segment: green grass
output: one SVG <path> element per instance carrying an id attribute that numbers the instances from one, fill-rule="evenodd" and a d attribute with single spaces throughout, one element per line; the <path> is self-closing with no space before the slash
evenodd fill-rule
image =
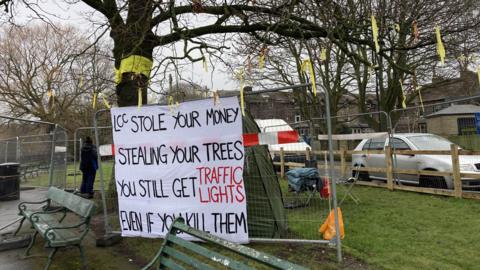
<path id="1" fill-rule="evenodd" d="M 480 257 L 477 253 L 480 249 L 480 219 L 478 215 L 480 211 L 480 202 L 471 200 L 437 196 L 398 191 L 393 192 L 379 188 L 358 187 L 353 190 L 361 198 L 361 203 L 357 206 L 351 201 L 346 201 L 342 207 L 345 225 L 346 236 L 343 242 L 346 251 L 372 265 L 387 269 L 477 269 L 480 264 Z"/>
<path id="2" fill-rule="evenodd" d="M 476 256 L 480 248 L 480 217 L 480 205 L 478 201 L 397 191 L 392 192 L 382 188 L 355 187 L 353 192 L 360 198 L 361 203 L 357 205 L 348 199 L 341 206 L 344 219 L 346 236 L 342 242 L 344 253 L 350 261 L 352 256 L 366 262 L 371 269 L 477 269 L 480 264 L 480 256 Z M 288 247 L 288 245 L 266 245 L 254 244 L 250 246 L 315 269 L 335 269 L 335 253 L 328 250 L 325 245 L 308 245 Z M 311 239 L 320 239 L 321 235 L 316 233 L 325 216 L 328 202 L 314 198 L 309 207 L 287 210 L 290 231 L 301 237 Z M 153 254 L 156 249 L 149 243 L 140 239 L 130 240 L 129 245 L 134 250 L 149 250 L 148 254 Z M 326 249 L 325 255 L 320 258 L 314 257 L 321 251 Z M 312 219 L 312 217 L 319 217 L 317 222 L 304 222 Z M 341 198 L 344 189 L 339 187 L 339 198 Z M 359 268 L 357 261 L 352 269 Z"/>
<path id="3" fill-rule="evenodd" d="M 77 171 L 76 180 L 74 174 L 74 167 L 72 163 L 67 165 L 67 169 L 66 188 L 80 188 L 82 180 L 82 172 L 78 169 L 79 165 L 77 163 Z M 48 171 L 35 177 L 28 177 L 26 181 L 21 181 L 22 185 L 28 186 L 32 186 L 47 187 L 49 182 Z M 102 161 L 102 167 L 105 180 L 107 184 L 111 178 L 113 165 L 113 161 Z M 100 180 L 100 173 L 101 172 L 97 171 L 94 187 L 95 190 L 99 190 L 101 185 Z M 104 188 L 108 188 L 108 183 L 107 186 Z M 54 181 L 58 181 L 56 178 Z"/>
<path id="4" fill-rule="evenodd" d="M 360 204 L 356 205 L 349 198 L 341 205 L 345 227 L 345 238 L 342 242 L 346 252 L 368 263 L 371 267 L 383 269 L 477 269 L 480 264 L 480 258 L 477 254 L 480 249 L 480 201 L 399 191 L 389 191 L 385 189 L 356 186 L 353 191 L 361 200 Z M 302 237 L 309 239 L 316 239 L 321 237 L 315 233 L 320 223 L 326 218 L 328 206 L 324 200 L 315 199 L 311 202 L 309 207 L 287 210 L 289 228 Z M 345 188 L 338 186 L 338 199 L 342 198 Z M 312 216 L 318 217 L 319 223 L 305 221 L 312 220 Z M 287 188 L 282 184 L 282 189 Z"/>
<path id="5" fill-rule="evenodd" d="M 480 201 L 438 196 L 399 191 L 390 191 L 381 188 L 357 187 L 352 191 L 360 198 L 361 203 L 357 205 L 347 199 L 341 207 L 344 219 L 346 236 L 342 243 L 345 254 L 351 259 L 352 255 L 359 259 L 355 263 L 364 261 L 373 269 L 478 269 L 480 258 L 477 254 L 480 249 Z M 264 245 L 254 244 L 253 247 L 316 269 L 325 269 L 319 265 L 330 269 L 336 266 L 334 252 L 322 245 L 312 246 Z M 320 239 L 321 235 L 316 232 L 328 213 L 328 200 L 313 199 L 308 207 L 287 210 L 290 233 L 306 239 Z M 142 261 L 154 254 L 160 244 L 159 240 L 125 238 L 124 244 L 129 248 L 128 253 L 134 257 L 140 254 L 147 255 Z M 104 162 L 105 179 L 110 179 L 113 164 Z M 48 184 L 48 179 L 37 178 L 27 181 Z M 73 185 L 73 175 L 67 178 L 67 186 Z M 310 254 L 317 254 L 321 251 L 326 253 L 323 257 L 316 257 Z M 338 198 L 342 198 L 343 187 L 339 187 Z M 286 190 L 285 181 L 281 181 L 282 190 Z M 81 183 L 81 175 L 77 175 L 77 184 Z M 96 188 L 99 188 L 99 177 L 97 173 Z"/>

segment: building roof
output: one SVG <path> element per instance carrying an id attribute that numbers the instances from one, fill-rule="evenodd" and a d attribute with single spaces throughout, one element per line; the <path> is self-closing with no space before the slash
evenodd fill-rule
<path id="1" fill-rule="evenodd" d="M 431 114 L 426 116 L 426 118 L 430 118 L 435 117 L 450 115 L 458 115 L 473 114 L 477 112 L 480 112 L 480 106 L 468 104 L 465 104 L 461 105 L 453 105 L 447 108 L 443 109 Z"/>

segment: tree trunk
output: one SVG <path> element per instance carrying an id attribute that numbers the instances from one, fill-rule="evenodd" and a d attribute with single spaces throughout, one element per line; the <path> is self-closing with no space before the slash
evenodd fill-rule
<path id="1" fill-rule="evenodd" d="M 138 105 L 138 89 L 141 89 L 142 99 L 142 104 L 147 104 L 148 100 L 147 99 L 148 78 L 142 74 L 135 74 L 131 72 L 127 72 L 122 74 L 122 78 L 121 82 L 116 86 L 117 102 L 119 107 L 132 106 Z"/>

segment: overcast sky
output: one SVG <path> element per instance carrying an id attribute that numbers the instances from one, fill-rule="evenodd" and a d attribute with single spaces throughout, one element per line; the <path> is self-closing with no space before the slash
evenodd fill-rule
<path id="1" fill-rule="evenodd" d="M 93 13 L 93 9 L 89 7 L 81 1 L 73 4 L 68 4 L 64 1 L 58 0 L 39 0 L 36 10 L 41 14 L 47 17 L 51 22 L 55 23 L 70 24 L 80 29 L 87 35 L 91 35 L 97 27 L 91 22 L 104 22 L 106 19 L 97 13 Z M 226 74 L 225 69 L 222 64 L 216 64 L 215 71 L 211 65 L 208 66 L 208 72 L 204 70 L 202 62 L 197 62 L 192 64 L 184 65 L 180 72 L 183 78 L 188 80 L 192 80 L 196 83 L 202 86 L 206 86 L 212 90 L 234 90 L 238 88 L 238 82 L 234 81 L 231 74 Z M 35 13 L 24 6 L 17 4 L 16 11 L 15 22 L 22 24 L 39 22 L 38 17 Z M 180 54 L 183 48 L 177 46 L 177 50 Z M 164 53 L 171 53 L 170 49 L 164 49 Z"/>

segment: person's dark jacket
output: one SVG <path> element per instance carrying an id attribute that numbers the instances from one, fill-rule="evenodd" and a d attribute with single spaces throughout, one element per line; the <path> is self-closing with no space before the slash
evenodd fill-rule
<path id="1" fill-rule="evenodd" d="M 86 143 L 82 146 L 81 150 L 81 154 L 80 169 L 83 172 L 91 172 L 91 173 L 95 172 L 98 168 L 98 162 L 97 149 L 95 145 L 90 143 Z"/>

